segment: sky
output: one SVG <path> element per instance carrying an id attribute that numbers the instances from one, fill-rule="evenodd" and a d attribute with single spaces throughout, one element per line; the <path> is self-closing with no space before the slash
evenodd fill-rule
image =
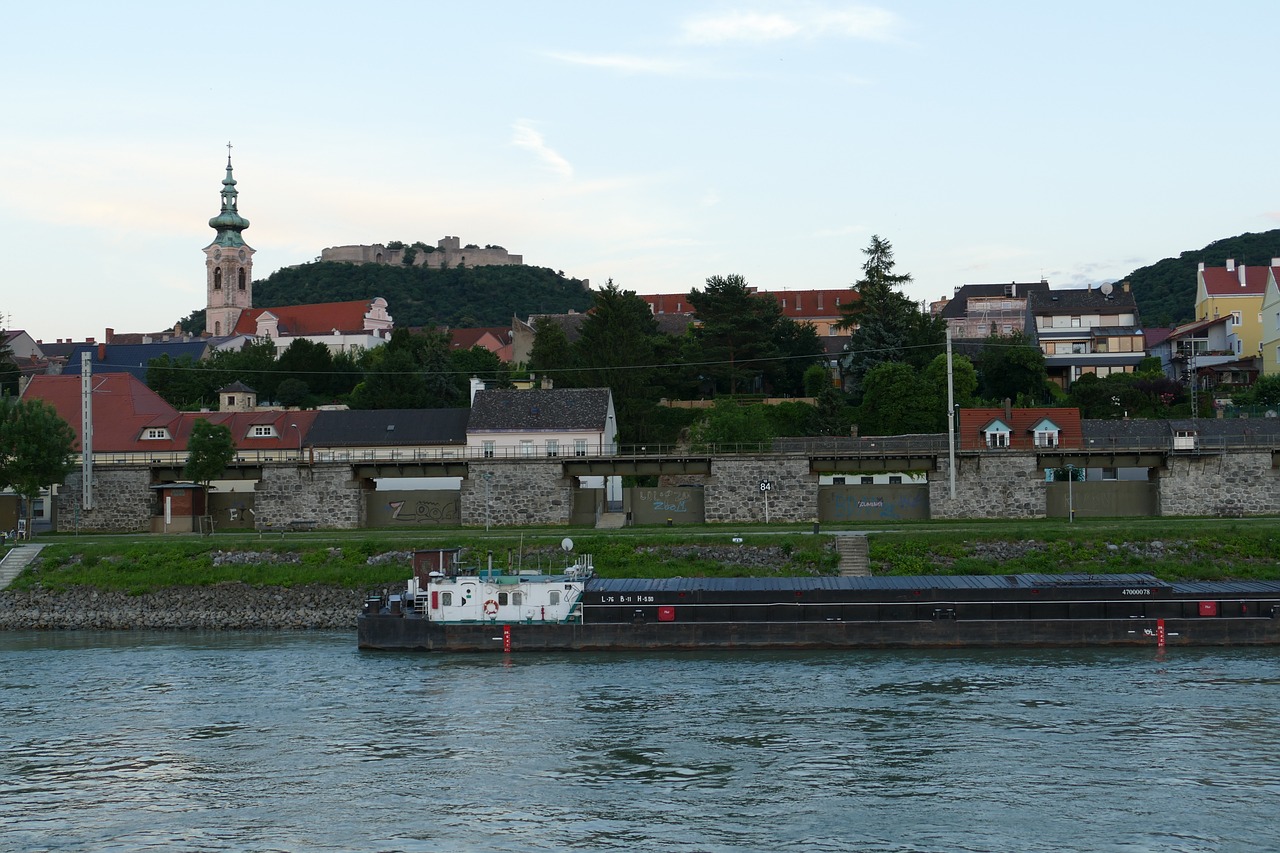
<path id="1" fill-rule="evenodd" d="M 1275 51 L 1280 5 L 1273 2 L 717 2 L 269 2 L 237 4 L 51 2 L 7 8 L 3 159 L 0 323 L 47 341 L 164 329 L 205 304 L 205 259 L 230 141 L 247 242 L 256 249 L 254 277 L 317 258 L 324 247 L 395 240 L 498 244 L 532 264 L 644 294 L 687 292 L 714 275 L 740 274 L 761 290 L 846 288 L 856 282 L 872 234 L 890 240 L 913 299 L 935 301 L 967 283 L 1047 280 L 1055 288 L 1113 281 L 1142 266 L 1222 238 L 1280 227 Z"/>

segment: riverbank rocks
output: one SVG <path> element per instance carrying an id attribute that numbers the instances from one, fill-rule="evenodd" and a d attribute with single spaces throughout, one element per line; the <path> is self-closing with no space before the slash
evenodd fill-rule
<path id="1" fill-rule="evenodd" d="M 208 587 L 173 588 L 136 596 L 121 592 L 79 589 L 56 593 L 44 590 L 0 592 L 0 630 L 168 630 L 189 629 L 232 630 L 354 630 L 365 592 L 316 585 L 298 588 L 256 587 L 240 583 L 229 583 Z"/>

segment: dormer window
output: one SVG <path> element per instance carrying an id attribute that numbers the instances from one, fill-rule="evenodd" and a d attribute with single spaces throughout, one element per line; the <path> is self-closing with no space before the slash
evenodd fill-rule
<path id="1" fill-rule="evenodd" d="M 253 425 L 248 436 L 252 438 L 270 438 L 277 437 L 277 433 L 274 425 L 268 424 Z"/>
<path id="2" fill-rule="evenodd" d="M 148 428 L 143 431 L 142 440 L 167 440 L 171 438 L 168 429 L 163 426 L 158 428 Z"/>
<path id="3" fill-rule="evenodd" d="M 986 445 L 989 449 L 1008 448 L 1010 443 L 1010 428 L 998 419 L 993 421 L 983 428 L 982 433 Z"/>
<path id="4" fill-rule="evenodd" d="M 1034 447 L 1054 448 L 1059 446 L 1060 428 L 1053 422 L 1047 418 L 1043 418 L 1031 428 L 1034 438 Z"/>

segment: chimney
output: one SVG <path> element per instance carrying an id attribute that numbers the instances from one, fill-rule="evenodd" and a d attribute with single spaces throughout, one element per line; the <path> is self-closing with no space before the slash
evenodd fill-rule
<path id="1" fill-rule="evenodd" d="M 1239 283 L 1241 287 L 1246 287 L 1246 266 L 1242 263 L 1237 269 Z"/>
<path id="2" fill-rule="evenodd" d="M 1004 413 L 1005 422 L 1007 426 L 1011 426 L 1012 414 L 1012 410 L 1011 399 L 1006 397 L 1003 401 Z"/>
<path id="3" fill-rule="evenodd" d="M 485 390 L 485 382 L 474 376 L 470 378 L 470 400 L 472 405 L 474 406 L 474 400 L 477 392 Z"/>
<path id="4" fill-rule="evenodd" d="M 543 390 L 553 390 L 553 378 L 544 374 L 540 381 L 540 388 Z"/>
<path id="5" fill-rule="evenodd" d="M 1230 258 L 1226 260 L 1226 271 L 1231 272 L 1235 270 L 1235 260 Z"/>
<path id="6" fill-rule="evenodd" d="M 109 327 L 105 328 L 104 339 L 107 343 L 111 343 L 113 341 L 114 333 L 114 329 Z"/>
<path id="7" fill-rule="evenodd" d="M 86 344 L 94 344 L 96 340 L 92 337 L 88 337 L 85 341 Z M 70 339 L 68 339 L 68 342 L 70 342 Z"/>
<path id="8" fill-rule="evenodd" d="M 1280 258 L 1272 257 L 1270 266 L 1274 267 L 1280 267 Z"/>
<path id="9" fill-rule="evenodd" d="M 100 363 L 105 361 L 106 343 L 101 343 L 97 345 L 97 358 Z"/>
<path id="10" fill-rule="evenodd" d="M 1121 283 L 1122 290 L 1125 294 L 1130 292 L 1130 282 L 1126 280 Z"/>
<path id="11" fill-rule="evenodd" d="M 1204 262 L 1199 262 L 1198 265 L 1198 273 L 1203 273 L 1205 269 L 1205 265 Z"/>

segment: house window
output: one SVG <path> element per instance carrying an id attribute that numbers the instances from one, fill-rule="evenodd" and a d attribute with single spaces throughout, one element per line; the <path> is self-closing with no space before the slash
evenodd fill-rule
<path id="1" fill-rule="evenodd" d="M 1036 447 L 1056 447 L 1058 444 L 1058 431 L 1054 430 L 1036 430 L 1034 437 L 1034 443 Z"/>
<path id="2" fill-rule="evenodd" d="M 860 485 L 874 485 L 874 476 L 860 476 Z"/>
<path id="3" fill-rule="evenodd" d="M 986 434 L 986 443 L 988 448 L 1004 448 L 1009 446 L 1009 433 L 1002 431 L 991 431 Z"/>
<path id="4" fill-rule="evenodd" d="M 549 439 L 546 444 L 546 455 L 549 457 L 554 457 L 559 455 L 558 439 Z"/>
<path id="5" fill-rule="evenodd" d="M 250 437 L 257 438 L 264 438 L 277 436 L 274 425 L 267 425 L 254 425 L 250 433 Z"/>
<path id="6" fill-rule="evenodd" d="M 522 457 L 532 457 L 534 454 L 534 444 L 532 440 L 520 440 L 520 451 Z"/>
<path id="7" fill-rule="evenodd" d="M 587 455 L 587 443 L 586 439 L 574 439 L 574 455 L 581 457 Z"/>
<path id="8" fill-rule="evenodd" d="M 1070 318 L 1070 326 L 1074 328 L 1081 327 L 1081 318 L 1077 316 Z"/>
<path id="9" fill-rule="evenodd" d="M 222 290 L 222 272 L 221 268 L 214 269 L 214 290 Z"/>
<path id="10" fill-rule="evenodd" d="M 495 441 L 491 440 L 482 441 L 482 452 L 484 458 L 493 458 L 495 454 Z"/>
<path id="11" fill-rule="evenodd" d="M 889 484 L 895 484 L 899 485 L 902 484 L 902 477 L 899 475 L 889 475 Z"/>
<path id="12" fill-rule="evenodd" d="M 1117 480 L 1117 469 L 1113 467 L 1105 467 L 1101 469 L 1101 475 L 1103 480 Z"/>
<path id="13" fill-rule="evenodd" d="M 235 395 L 229 395 L 226 400 L 226 406 L 234 406 L 236 401 Z"/>
<path id="14" fill-rule="evenodd" d="M 165 440 L 170 438 L 167 428 L 149 428 L 144 431 L 142 438 L 145 440 Z"/>
<path id="15" fill-rule="evenodd" d="M 1237 326 L 1242 324 L 1242 316 L 1240 311 L 1232 311 L 1230 316 L 1230 320 L 1231 324 Z"/>
<path id="16" fill-rule="evenodd" d="M 242 291 L 246 290 L 246 273 L 244 268 L 240 268 L 238 272 L 238 289 Z"/>

